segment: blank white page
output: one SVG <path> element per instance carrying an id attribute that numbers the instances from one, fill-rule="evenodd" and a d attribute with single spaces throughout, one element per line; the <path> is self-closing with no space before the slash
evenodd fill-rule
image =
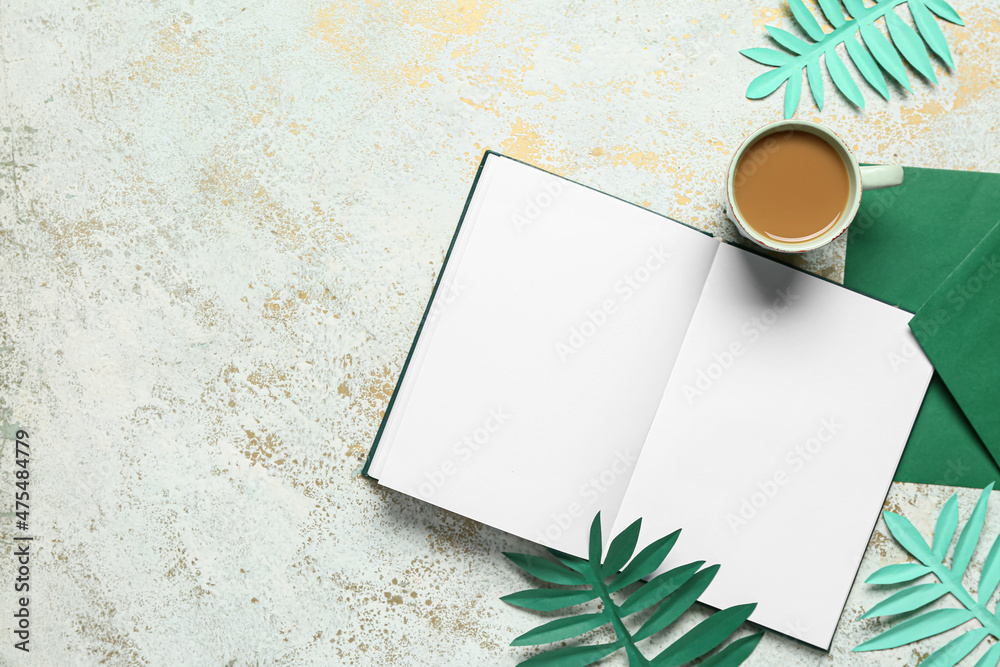
<path id="1" fill-rule="evenodd" d="M 682 534 L 661 571 L 696 559 L 722 565 L 701 601 L 718 608 L 757 601 L 758 605 L 750 620 L 820 647 L 828 647 L 933 371 L 907 327 L 911 314 L 753 254 L 728 246 L 720 248 L 617 518 L 616 532 L 643 516 L 639 548 L 680 527 Z"/>
<path id="2" fill-rule="evenodd" d="M 638 207 L 501 156 L 489 154 L 453 255 L 449 260 L 395 405 L 378 448 L 389 447 L 374 475 L 384 485 L 494 527 L 568 552 L 585 555 L 589 523 L 599 509 L 609 532 L 719 243 L 706 235 Z"/>

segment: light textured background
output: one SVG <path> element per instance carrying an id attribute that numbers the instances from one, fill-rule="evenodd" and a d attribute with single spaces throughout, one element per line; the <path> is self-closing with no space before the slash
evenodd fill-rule
<path id="1" fill-rule="evenodd" d="M 505 646 L 538 619 L 498 602 L 497 597 L 529 585 L 500 555 L 501 550 L 532 551 L 532 545 L 377 487 L 357 474 L 428 296 L 483 150 L 493 148 L 732 239 L 717 202 L 721 174 L 740 137 L 781 115 L 781 96 L 754 103 L 742 97 L 747 83 L 765 68 L 738 56 L 737 49 L 765 45 L 764 23 L 790 25 L 778 1 L 582 2 L 453 0 L 283 3 L 254 0 L 55 3 L 0 0 L 0 423 L 31 431 L 31 531 L 36 537 L 32 574 L 32 653 L 26 657 L 10 647 L 13 559 L 0 555 L 1 664 L 221 665 L 503 665 L 530 654 Z M 1000 12 L 996 2 L 955 0 L 969 26 L 943 25 L 958 66 L 934 87 L 914 77 L 914 92 L 884 102 L 866 85 L 867 112 L 854 111 L 827 85 L 827 110 L 818 114 L 805 91 L 800 117 L 820 120 L 841 132 L 864 160 L 961 169 L 1000 170 L 996 50 Z M 874 623 L 855 620 L 872 596 L 860 586 L 846 611 L 832 656 L 769 635 L 749 664 L 917 664 L 920 649 L 851 657 L 844 652 L 876 631 Z M 941 491 L 897 487 L 894 498 L 921 517 L 942 503 Z M 842 276 L 844 242 L 804 260 L 804 266 L 837 280 Z M 13 502 L 13 451 L 8 439 L 0 456 L 0 493 L 5 511 Z M 863 569 L 903 559 L 897 547 L 877 532 Z M 3 515 L 0 539 L 10 545 L 13 518 Z"/>

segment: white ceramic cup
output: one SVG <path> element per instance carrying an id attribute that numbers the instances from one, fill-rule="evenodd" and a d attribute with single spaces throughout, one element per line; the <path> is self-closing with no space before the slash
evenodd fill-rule
<path id="1" fill-rule="evenodd" d="M 860 166 L 857 159 L 838 135 L 829 128 L 813 122 L 798 120 L 786 120 L 769 124 L 749 135 L 735 152 L 729 165 L 723 199 L 727 215 L 736 225 L 741 234 L 761 247 L 774 251 L 788 253 L 798 253 L 813 250 L 830 243 L 845 231 L 853 220 L 859 208 L 862 191 L 890 187 L 902 184 L 904 172 L 900 166 L 890 165 Z M 827 141 L 838 153 L 847 167 L 850 182 L 849 205 L 834 225 L 821 235 L 803 242 L 793 243 L 780 242 L 763 235 L 746 222 L 735 203 L 734 184 L 740 159 L 748 148 L 758 140 L 765 140 L 768 135 L 791 130 L 809 132 Z"/>

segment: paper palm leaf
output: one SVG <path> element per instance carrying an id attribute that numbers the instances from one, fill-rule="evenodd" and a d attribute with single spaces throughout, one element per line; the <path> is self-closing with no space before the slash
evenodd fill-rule
<path id="1" fill-rule="evenodd" d="M 600 516 L 599 512 L 591 525 L 588 560 L 549 549 L 558 562 L 526 554 L 504 553 L 507 558 L 531 575 L 547 583 L 583 587 L 569 590 L 547 588 L 526 590 L 502 597 L 503 601 L 518 607 L 540 611 L 554 611 L 600 599 L 604 606 L 600 611 L 573 615 L 547 622 L 516 638 L 511 645 L 520 646 L 561 642 L 609 624 L 614 628 L 617 639 L 610 643 L 561 647 L 547 650 L 519 664 L 532 667 L 580 667 L 591 664 L 621 649 L 625 650 L 630 666 L 672 667 L 691 661 L 716 649 L 750 616 L 756 604 L 739 605 L 717 612 L 675 641 L 653 659 L 647 660 L 635 644 L 666 628 L 686 612 L 707 588 L 720 566 L 702 569 L 703 561 L 680 566 L 658 575 L 635 590 L 619 606 L 610 595 L 649 576 L 661 565 L 679 536 L 677 531 L 652 543 L 633 557 L 640 531 L 641 518 L 613 539 L 603 563 Z M 762 632 L 734 641 L 702 662 L 702 667 L 736 667 L 745 661 L 763 636 Z M 625 618 L 655 606 L 655 610 L 643 624 L 633 632 L 626 627 Z"/>
<path id="2" fill-rule="evenodd" d="M 802 0 L 787 0 L 794 20 L 809 39 L 805 40 L 774 26 L 764 26 L 772 39 L 785 50 L 762 48 L 743 49 L 741 54 L 759 63 L 775 67 L 751 81 L 746 94 L 752 100 L 768 96 L 786 83 L 784 110 L 785 118 L 791 118 L 799 105 L 804 68 L 816 106 L 822 111 L 824 100 L 823 80 L 820 64 L 821 55 L 834 84 L 845 97 L 858 107 L 865 108 L 864 96 L 836 48 L 843 43 L 847 57 L 871 86 L 885 99 L 889 99 L 889 89 L 883 74 L 883 70 L 905 88 L 912 91 L 903 60 L 934 84 L 937 80 L 925 44 L 950 68 L 955 67 L 946 39 L 933 15 L 958 25 L 965 25 L 957 12 L 944 0 L 882 0 L 870 7 L 865 6 L 863 0 L 817 0 L 823 16 L 833 30 L 825 32 L 819 21 L 806 7 Z M 916 31 L 896 13 L 895 8 L 906 3 L 915 24 Z M 882 32 L 875 22 L 883 18 L 892 42 Z"/>
<path id="3" fill-rule="evenodd" d="M 977 599 L 963 587 L 962 581 L 980 538 L 993 483 L 982 492 L 970 517 L 959 535 L 949 568 L 944 562 L 958 525 L 958 495 L 952 495 L 943 507 L 936 524 L 933 542 L 929 546 L 909 520 L 892 512 L 882 512 L 892 536 L 920 563 L 895 564 L 882 567 L 865 581 L 870 584 L 896 584 L 912 582 L 932 573 L 939 581 L 915 583 L 896 592 L 870 609 L 862 618 L 911 613 L 950 593 L 965 607 L 932 610 L 909 618 L 856 647 L 855 652 L 894 648 L 945 632 L 974 619 L 982 625 L 960 635 L 933 653 L 921 663 L 922 667 L 952 667 L 974 650 L 977 645 L 989 636 L 1000 639 L 1000 618 L 985 607 L 1000 582 L 1000 538 L 994 541 L 985 560 L 979 582 Z M 1000 660 L 1000 643 L 996 643 L 977 663 L 976 667 L 995 666 Z"/>

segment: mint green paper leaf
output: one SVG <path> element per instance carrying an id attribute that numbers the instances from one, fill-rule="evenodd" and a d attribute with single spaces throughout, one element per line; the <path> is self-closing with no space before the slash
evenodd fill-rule
<path id="1" fill-rule="evenodd" d="M 992 483 L 983 490 L 977 503 L 968 521 L 965 525 L 960 535 L 954 551 L 951 570 L 961 580 L 976 548 L 983 526 L 990 494 L 993 487 Z"/>
<path id="2" fill-rule="evenodd" d="M 805 53 L 811 45 L 798 37 L 780 28 L 774 26 L 766 25 L 765 29 L 778 44 L 798 55 Z"/>
<path id="3" fill-rule="evenodd" d="M 935 84 L 938 82 L 923 42 L 918 33 L 904 21 L 894 11 L 888 11 L 885 16 L 889 33 L 893 41 L 909 63 L 926 78 Z"/>
<path id="4" fill-rule="evenodd" d="M 576 646 L 562 647 L 541 653 L 519 663 L 518 667 L 585 667 L 594 663 L 611 654 L 622 646 L 620 642 L 587 646 Z"/>
<path id="5" fill-rule="evenodd" d="M 916 610 L 940 598 L 949 592 L 948 587 L 941 583 L 930 583 L 917 585 L 901 590 L 874 606 L 866 613 L 860 619 L 905 613 Z"/>
<path id="6" fill-rule="evenodd" d="M 903 87 L 912 92 L 912 88 L 902 61 L 895 49 L 886 37 L 877 28 L 870 24 L 860 25 L 860 33 L 867 47 L 878 63 Z"/>
<path id="7" fill-rule="evenodd" d="M 628 565 L 612 583 L 608 591 L 613 593 L 630 585 L 653 573 L 663 562 L 676 542 L 681 530 L 677 530 L 672 533 L 652 543 L 643 549 Z"/>
<path id="8" fill-rule="evenodd" d="M 589 562 L 585 559 L 579 558 L 551 548 L 546 549 L 562 564 L 571 569 L 581 573 L 586 572 L 589 568 Z"/>
<path id="9" fill-rule="evenodd" d="M 761 64 L 772 66 L 780 66 L 789 63 L 795 58 L 787 52 L 769 48 L 748 48 L 740 51 L 741 54 Z"/>
<path id="10" fill-rule="evenodd" d="M 845 17 L 837 0 L 819 0 L 819 5 L 824 16 L 829 23 L 835 28 L 842 26 L 846 21 Z"/>
<path id="11" fill-rule="evenodd" d="M 819 57 L 815 56 L 808 64 L 806 68 L 808 82 L 811 93 L 818 109 L 822 111 L 824 100 L 824 84 L 820 67 Z"/>
<path id="12" fill-rule="evenodd" d="M 699 664 L 699 667 L 738 667 L 748 658 L 764 635 L 763 631 L 755 634 L 736 640 L 714 655 L 706 659 Z"/>
<path id="13" fill-rule="evenodd" d="M 957 492 L 947 500 L 941 511 L 936 524 L 933 543 L 933 552 L 936 558 L 943 562 L 956 531 L 959 518 Z"/>
<path id="14" fill-rule="evenodd" d="M 931 572 L 931 568 L 920 564 L 912 563 L 904 564 L 893 564 L 882 567 L 867 578 L 865 583 L 882 585 L 903 583 L 914 580 Z"/>
<path id="15" fill-rule="evenodd" d="M 852 61 L 869 84 L 885 99 L 889 100 L 889 89 L 879 67 L 866 48 L 853 36 L 850 36 L 845 39 L 845 46 L 848 54 Z"/>
<path id="16" fill-rule="evenodd" d="M 943 19 L 963 27 L 965 24 L 956 11 L 944 0 L 924 0 L 924 2 L 930 10 Z"/>
<path id="17" fill-rule="evenodd" d="M 907 518 L 888 511 L 883 511 L 883 517 L 892 536 L 912 555 L 926 565 L 932 565 L 935 561 L 933 553 L 920 534 Z"/>
<path id="18" fill-rule="evenodd" d="M 821 27 L 811 12 L 806 7 L 801 0 L 788 0 L 789 6 L 796 21 L 806 34 L 812 39 L 817 42 L 823 39 L 825 35 Z"/>
<path id="19" fill-rule="evenodd" d="M 1000 642 L 992 646 L 977 662 L 974 667 L 995 667 L 1000 661 Z"/>
<path id="20" fill-rule="evenodd" d="M 591 567 L 596 574 L 600 572 L 602 557 L 602 533 L 600 511 L 595 516 L 590 529 L 589 544 L 588 552 Z"/>
<path id="21" fill-rule="evenodd" d="M 641 518 L 635 521 L 613 539 L 608 551 L 606 559 L 602 567 L 602 575 L 607 576 L 616 574 L 631 558 L 636 547 L 641 528 Z"/>
<path id="22" fill-rule="evenodd" d="M 784 116 L 787 120 L 793 117 L 798 106 L 800 100 L 802 84 L 802 73 L 801 69 L 797 69 L 790 77 L 786 86 L 785 95 L 784 112 Z"/>
<path id="23" fill-rule="evenodd" d="M 866 105 L 852 73 L 838 53 L 838 47 L 843 43 L 848 56 L 868 83 L 885 99 L 889 100 L 889 87 L 881 70 L 885 70 L 902 86 L 912 92 L 904 60 L 932 83 L 938 82 L 928 50 L 936 54 L 952 69 L 954 64 L 945 35 L 932 13 L 959 23 L 961 19 L 945 0 L 878 0 L 866 8 L 864 0 L 817 0 L 821 14 L 834 29 L 827 33 L 805 0 L 788 0 L 789 9 L 796 24 L 808 37 L 808 41 L 776 26 L 766 25 L 765 29 L 772 39 L 793 55 L 781 54 L 773 49 L 747 49 L 740 52 L 757 62 L 777 68 L 753 80 L 747 90 L 748 99 L 759 99 L 772 94 L 787 80 L 784 104 L 785 119 L 794 115 L 801 97 L 801 83 L 795 75 L 805 68 L 817 107 L 822 111 L 824 93 L 818 84 L 822 82 L 817 63 L 820 57 L 826 57 L 826 66 L 836 86 L 846 98 L 862 109 Z M 910 8 L 916 30 L 900 17 L 893 9 L 905 2 Z M 876 24 L 884 18 L 890 40 Z M 855 38 L 860 33 L 864 46 Z"/>
<path id="24" fill-rule="evenodd" d="M 984 628 L 979 628 L 967 632 L 950 641 L 944 646 L 934 652 L 925 660 L 920 663 L 921 667 L 953 667 L 970 653 L 990 632 Z"/>
<path id="25" fill-rule="evenodd" d="M 593 630 L 609 622 L 609 617 L 603 612 L 599 612 L 553 620 L 523 634 L 513 640 L 510 645 L 517 646 L 535 645 L 569 639 Z"/>
<path id="26" fill-rule="evenodd" d="M 749 85 L 746 94 L 747 98 L 752 99 L 759 99 L 768 96 L 780 87 L 790 77 L 790 72 L 784 68 L 777 68 L 769 71 L 756 77 Z"/>
<path id="27" fill-rule="evenodd" d="M 592 590 L 532 589 L 502 596 L 500 600 L 517 607 L 539 611 L 553 611 L 590 601 L 598 597 L 598 593 Z"/>
<path id="28" fill-rule="evenodd" d="M 985 560 L 980 577 L 978 592 L 978 599 L 981 604 L 985 605 L 995 591 L 1000 581 L 1000 537 L 994 541 L 994 542 Z"/>
<path id="29" fill-rule="evenodd" d="M 940 609 L 931 611 L 903 622 L 887 630 L 880 635 L 854 648 L 853 652 L 861 652 L 894 648 L 950 630 L 974 618 L 974 613 L 964 609 Z"/>
<path id="30" fill-rule="evenodd" d="M 825 56 L 827 69 L 834 83 L 844 96 L 857 106 L 864 109 L 865 104 L 864 99 L 857 85 L 851 77 L 849 72 L 837 53 L 834 51 L 828 51 Z"/>
<path id="31" fill-rule="evenodd" d="M 693 660 L 716 648 L 732 634 L 751 615 L 757 604 L 746 604 L 732 607 L 719 611 L 700 623 L 668 647 L 653 659 L 650 664 L 654 667 L 676 667 Z"/>
<path id="32" fill-rule="evenodd" d="M 952 640 L 921 663 L 922 667 L 953 667 L 973 650 L 988 634 L 1000 640 L 1000 619 L 996 610 L 985 608 L 1000 580 L 1000 538 L 994 542 L 984 562 L 979 582 L 978 603 L 963 585 L 963 577 L 981 536 L 993 483 L 982 491 L 972 512 L 957 540 L 950 570 L 943 562 L 955 533 L 959 516 L 957 495 L 953 494 L 944 504 L 936 522 L 933 546 L 929 547 L 914 526 L 905 518 L 891 512 L 883 512 L 886 523 L 895 540 L 925 564 L 906 563 L 883 567 L 868 578 L 867 583 L 891 584 L 908 582 L 931 573 L 941 582 L 911 585 L 896 592 L 870 609 L 862 618 L 911 613 L 950 593 L 966 609 L 938 609 L 909 619 L 856 647 L 854 651 L 867 651 L 893 648 L 952 629 L 972 619 L 977 619 L 982 626 L 965 632 Z M 996 666 L 1000 656 L 1000 648 L 996 648 L 991 660 L 984 658 L 977 663 L 977 667 Z"/>
<path id="33" fill-rule="evenodd" d="M 945 37 L 939 25 L 925 5 L 919 0 L 910 0 L 908 6 L 921 36 L 933 52 L 937 54 L 950 68 L 954 69 L 954 63 Z"/>
<path id="34" fill-rule="evenodd" d="M 632 593 L 629 597 L 619 608 L 621 616 L 625 617 L 654 605 L 675 591 L 692 578 L 705 561 L 696 561 L 670 570 L 659 575 Z"/>
<path id="35" fill-rule="evenodd" d="M 667 597 L 633 636 L 633 641 L 639 641 L 651 636 L 664 629 L 683 615 L 705 591 L 719 569 L 719 565 L 714 565 L 697 573 L 676 591 Z"/>
<path id="36" fill-rule="evenodd" d="M 524 554 L 503 552 L 509 560 L 532 576 L 543 581 L 554 584 L 573 585 L 582 585 L 586 582 L 581 574 L 540 557 Z"/>
<path id="37" fill-rule="evenodd" d="M 853 19 L 857 19 L 860 14 L 864 12 L 864 5 L 862 0 L 844 0 L 844 6 Z"/>

